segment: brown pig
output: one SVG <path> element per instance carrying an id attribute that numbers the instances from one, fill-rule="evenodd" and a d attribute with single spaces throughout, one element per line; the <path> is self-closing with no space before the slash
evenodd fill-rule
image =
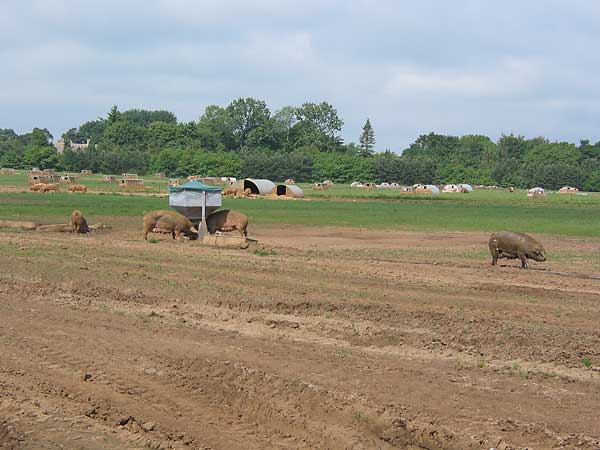
<path id="1" fill-rule="evenodd" d="M 522 268 L 527 269 L 529 266 L 527 260 L 530 259 L 540 262 L 546 261 L 546 253 L 542 244 L 532 237 L 524 233 L 504 231 L 492 234 L 489 240 L 489 246 L 492 257 L 492 265 L 497 265 L 498 258 L 516 259 L 520 259 L 522 264 Z"/>
<path id="2" fill-rule="evenodd" d="M 248 217 L 245 215 L 239 212 L 231 210 L 221 210 L 209 215 L 206 219 L 206 223 L 209 233 L 213 234 L 217 231 L 221 231 L 225 232 L 238 230 L 244 238 L 247 236 Z"/>
<path id="3" fill-rule="evenodd" d="M 74 210 L 71 215 L 71 232 L 82 233 L 88 233 L 89 229 L 86 220 L 83 215 L 79 210 Z"/>
<path id="4" fill-rule="evenodd" d="M 177 212 L 165 210 L 159 210 L 146 213 L 143 218 L 144 237 L 147 241 L 147 234 L 155 229 L 155 228 L 171 232 L 173 238 L 181 239 L 181 233 L 193 238 L 193 237 L 197 236 L 197 231 L 189 219 Z"/>

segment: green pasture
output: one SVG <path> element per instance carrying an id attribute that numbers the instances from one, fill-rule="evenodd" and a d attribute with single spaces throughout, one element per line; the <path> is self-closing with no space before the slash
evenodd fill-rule
<path id="1" fill-rule="evenodd" d="M 123 190 L 118 188 L 118 183 L 108 183 L 103 181 L 105 174 L 95 174 L 83 176 L 73 173 L 74 175 L 78 176 L 77 184 L 87 185 L 89 190 L 108 192 L 120 192 Z M 29 188 L 27 170 L 22 170 L 17 174 L 0 174 L 0 186 L 13 186 L 26 190 Z M 167 188 L 168 178 L 159 178 L 152 176 L 141 176 L 138 177 L 144 179 L 145 192 L 154 193 L 167 193 Z M 68 184 L 59 183 L 61 189 L 68 191 Z M 121 174 L 116 175 L 117 180 L 121 179 Z M 57 174 L 64 175 L 64 172 L 57 172 Z"/>
<path id="2" fill-rule="evenodd" d="M 347 185 L 336 184 L 326 190 L 314 190 L 312 184 L 299 183 L 307 197 L 313 198 L 332 199 L 336 198 L 345 199 L 403 200 L 413 200 L 449 201 L 464 203 L 482 203 L 527 205 L 538 204 L 595 204 L 600 206 L 600 193 L 560 194 L 553 192 L 547 192 L 547 198 L 527 198 L 527 190 L 517 190 L 511 193 L 506 190 L 491 190 L 477 189 L 468 194 L 454 193 L 442 193 L 434 195 L 429 195 L 409 193 L 402 193 L 395 189 L 374 189 L 354 188 Z"/>
<path id="3" fill-rule="evenodd" d="M 312 226 L 334 226 L 358 228 L 419 230 L 426 231 L 482 231 L 511 230 L 561 235 L 584 236 L 600 236 L 600 203 L 595 196 L 580 197 L 570 196 L 522 201 L 511 200 L 504 196 L 521 195 L 486 191 L 471 194 L 451 194 L 426 197 L 403 196 L 396 199 L 358 199 L 354 201 L 346 199 L 279 200 L 261 199 L 224 199 L 224 207 L 238 210 L 250 216 L 252 224 L 294 224 Z M 168 200 L 164 197 L 142 196 L 122 194 L 72 194 L 65 192 L 50 194 L 23 192 L 9 193 L 0 193 L 0 220 L 28 220 L 47 223 L 65 222 L 73 209 L 80 209 L 94 221 L 98 219 L 110 225 L 110 218 L 142 216 L 143 212 L 158 209 L 168 209 Z"/>

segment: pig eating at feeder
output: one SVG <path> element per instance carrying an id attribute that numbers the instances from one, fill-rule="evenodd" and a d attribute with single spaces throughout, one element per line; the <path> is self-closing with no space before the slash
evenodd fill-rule
<path id="1" fill-rule="evenodd" d="M 237 230 L 243 237 L 247 237 L 248 217 L 245 215 L 239 212 L 231 210 L 221 210 L 209 215 L 206 219 L 206 223 L 209 233 L 213 234 L 217 231 L 227 232 Z"/>
<path id="2" fill-rule="evenodd" d="M 146 241 L 148 233 L 156 231 L 161 232 L 171 232 L 173 239 L 181 240 L 181 233 L 193 239 L 197 237 L 197 231 L 190 220 L 181 214 L 173 211 L 161 210 L 148 212 L 143 216 L 144 238 Z"/>

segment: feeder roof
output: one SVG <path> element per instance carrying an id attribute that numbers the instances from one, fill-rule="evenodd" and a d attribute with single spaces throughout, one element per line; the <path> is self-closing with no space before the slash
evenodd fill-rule
<path id="1" fill-rule="evenodd" d="M 217 186 L 210 186 L 205 184 L 198 181 L 191 181 L 179 186 L 170 186 L 169 189 L 170 192 L 193 191 L 221 191 L 221 187 Z"/>

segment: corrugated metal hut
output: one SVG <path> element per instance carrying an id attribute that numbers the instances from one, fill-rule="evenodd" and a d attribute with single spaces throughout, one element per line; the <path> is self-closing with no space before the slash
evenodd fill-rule
<path id="1" fill-rule="evenodd" d="M 293 198 L 303 198 L 304 194 L 303 190 L 297 185 L 291 185 L 281 184 L 276 186 L 272 193 L 278 196 L 283 196 Z"/>
<path id="2" fill-rule="evenodd" d="M 254 179 L 248 178 L 243 181 L 243 188 L 251 190 L 252 194 L 259 195 L 267 195 L 271 193 L 277 186 L 271 181 L 266 179 Z"/>

